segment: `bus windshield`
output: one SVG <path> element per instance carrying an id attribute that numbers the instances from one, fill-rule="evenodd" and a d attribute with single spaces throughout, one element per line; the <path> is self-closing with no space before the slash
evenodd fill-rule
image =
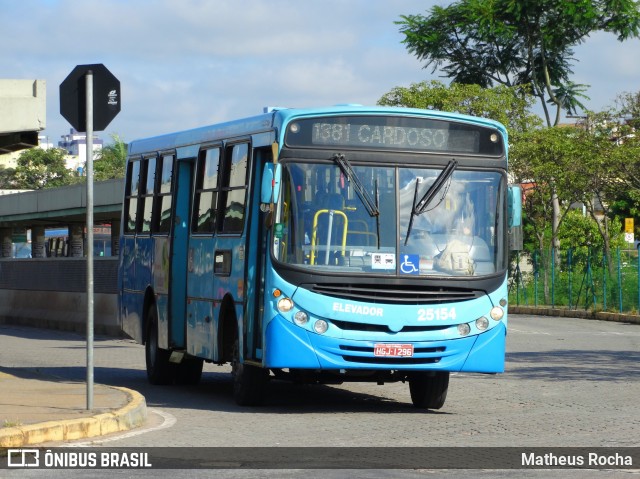
<path id="1" fill-rule="evenodd" d="M 503 217 L 505 180 L 503 172 L 491 170 L 464 170 L 452 159 L 447 166 L 417 167 L 349 163 L 348 153 L 320 162 L 283 160 L 283 178 L 281 198 L 277 210 L 273 249 L 275 258 L 283 263 L 317 272 L 354 274 L 363 273 L 396 276 L 485 276 L 504 271 L 506 264 Z"/>

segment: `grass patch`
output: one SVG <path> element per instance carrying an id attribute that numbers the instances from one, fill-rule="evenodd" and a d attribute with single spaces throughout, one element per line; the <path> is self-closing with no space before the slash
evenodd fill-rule
<path id="1" fill-rule="evenodd" d="M 3 420 L 2 423 L 2 427 L 4 428 L 17 427 L 22 425 L 21 421 L 16 420 L 16 421 Z"/>

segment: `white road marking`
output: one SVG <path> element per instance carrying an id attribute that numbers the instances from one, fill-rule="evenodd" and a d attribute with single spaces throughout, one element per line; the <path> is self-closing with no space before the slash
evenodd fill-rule
<path id="1" fill-rule="evenodd" d="M 528 331 L 517 329 L 512 327 L 508 327 L 508 332 L 514 332 L 526 334 L 533 334 L 546 335 L 550 335 L 550 333 L 541 331 Z"/>

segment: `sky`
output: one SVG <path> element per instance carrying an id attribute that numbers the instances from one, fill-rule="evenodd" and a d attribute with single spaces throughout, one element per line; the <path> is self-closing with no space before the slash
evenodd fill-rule
<path id="1" fill-rule="evenodd" d="M 426 68 L 402 44 L 403 37 L 395 23 L 404 14 L 427 14 L 432 6 L 452 3 L 436 0 L 23 0 L 0 0 L 0 79 L 43 79 L 47 85 L 47 113 L 45 134 L 54 145 L 72 128 L 60 114 L 59 86 L 76 65 L 103 64 L 121 83 L 121 111 L 104 131 L 95 134 L 109 143 L 113 134 L 126 141 L 259 114 L 266 106 L 305 107 L 352 103 L 372 105 L 393 88 L 432 79 L 448 80 Z M 618 93 L 640 91 L 640 39 L 619 43 L 612 34 L 597 33 L 575 49 L 574 82 L 591 85 L 585 105 L 594 112 L 613 105 Z"/>

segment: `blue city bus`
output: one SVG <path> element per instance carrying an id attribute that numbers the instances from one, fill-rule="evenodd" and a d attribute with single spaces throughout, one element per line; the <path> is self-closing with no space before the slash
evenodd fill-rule
<path id="1" fill-rule="evenodd" d="M 507 133 L 503 125 L 487 119 L 427 110 L 347 105 L 320 109 L 267 109 L 259 116 L 131 142 L 129 146 L 120 245 L 119 311 L 123 331 L 145 346 L 147 377 L 152 384 L 196 384 L 201 378 L 203 361 L 231 365 L 235 401 L 241 405 L 257 405 L 263 400 L 269 381 L 283 379 L 320 384 L 338 384 L 349 381 L 408 382 L 411 400 L 418 409 L 441 409 L 446 399 L 450 372 L 498 373 L 504 371 L 507 316 L 507 283 L 509 234 L 520 226 L 520 188 L 507 185 Z"/>

